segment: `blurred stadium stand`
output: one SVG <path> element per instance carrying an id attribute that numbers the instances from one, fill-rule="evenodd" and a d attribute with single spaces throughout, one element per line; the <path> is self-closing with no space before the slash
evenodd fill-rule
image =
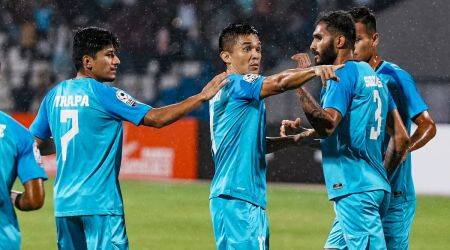
<path id="1" fill-rule="evenodd" d="M 57 1 L 48 0 L 30 1 L 9 1 L 1 1 L 0 16 L 0 55 L 2 59 L 0 86 L 0 108 L 4 110 L 25 111 L 36 111 L 40 101 L 49 88 L 59 81 L 74 76 L 74 70 L 71 60 L 71 48 L 72 30 L 78 27 L 96 25 L 110 29 L 118 35 L 121 42 L 120 58 L 121 64 L 117 84 L 141 100 L 154 105 L 166 105 L 180 100 L 199 91 L 211 76 L 224 69 L 217 55 L 217 39 L 221 29 L 229 23 L 240 21 L 250 22 L 258 28 L 263 45 L 263 74 L 288 67 L 290 55 L 308 48 L 315 18 L 320 11 L 340 8 L 345 9 L 362 3 L 378 11 L 379 27 L 383 37 L 382 52 L 390 59 L 407 69 L 415 75 L 427 101 L 433 95 L 432 109 L 438 122 L 450 122 L 448 99 L 449 87 L 449 77 L 441 65 L 448 65 L 448 58 L 441 53 L 449 37 L 448 24 L 444 24 L 445 11 L 445 1 L 422 2 L 418 0 L 402 1 L 347 0 L 343 1 L 310 0 L 298 1 L 291 0 L 277 1 L 264 0 L 206 1 L 139 1 L 135 0 Z M 269 100 L 269 122 L 278 123 L 281 118 L 298 116 L 295 95 L 291 94 Z M 191 116 L 207 120 L 207 107 L 196 111 Z M 420 22 L 432 19 L 430 30 L 430 22 Z"/>
<path id="2" fill-rule="evenodd" d="M 217 40 L 221 29 L 230 23 L 241 21 L 249 22 L 259 30 L 263 46 L 263 72 L 264 76 L 296 65 L 289 59 L 292 54 L 308 50 L 315 19 L 320 11 L 349 8 L 358 5 L 366 5 L 375 10 L 378 17 L 378 28 L 381 35 L 381 54 L 385 59 L 393 61 L 413 74 L 436 122 L 441 123 L 450 123 L 450 78 L 448 68 L 450 57 L 448 47 L 450 24 L 446 21 L 449 8 L 447 0 L 421 1 L 417 0 L 388 1 L 362 0 L 281 0 L 222 0 L 210 1 L 168 0 L 150 1 L 128 0 L 74 0 L 60 1 L 44 0 L 30 1 L 0 0 L 0 55 L 2 67 L 0 71 L 0 109 L 15 112 L 35 112 L 45 93 L 57 82 L 74 76 L 71 55 L 72 30 L 80 27 L 96 25 L 110 29 L 117 34 L 121 42 L 119 74 L 115 84 L 129 92 L 140 100 L 156 106 L 172 104 L 198 92 L 209 79 L 224 68 L 218 57 Z M 272 181 L 321 182 L 320 154 L 309 149 L 290 149 L 267 156 L 269 166 L 268 179 Z M 283 119 L 290 119 L 303 116 L 293 91 L 282 95 L 269 98 L 267 102 L 268 135 L 277 135 L 279 122 Z M 207 104 L 190 115 L 200 119 L 198 134 L 198 178 L 209 178 L 213 170 L 209 144 L 208 109 Z M 321 85 L 311 83 L 306 86 L 317 93 Z"/>

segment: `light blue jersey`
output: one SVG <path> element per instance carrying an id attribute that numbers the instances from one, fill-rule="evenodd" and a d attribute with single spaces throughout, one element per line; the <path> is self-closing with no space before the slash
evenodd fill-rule
<path id="1" fill-rule="evenodd" d="M 384 190 L 390 193 L 390 188 L 386 172 L 383 165 L 381 148 L 386 128 L 386 120 L 388 111 L 397 108 L 389 95 L 387 87 L 382 84 L 369 64 L 363 62 L 347 61 L 344 68 L 340 69 L 336 73 L 340 80 L 339 82 L 329 80 L 326 88 L 322 88 L 321 101 L 323 108 L 332 108 L 340 112 L 342 116 L 342 120 L 332 135 L 322 141 L 323 168 L 329 199 L 334 199 L 338 197 L 350 194 L 376 190 Z"/>
<path id="2" fill-rule="evenodd" d="M 20 249 L 20 232 L 14 208 L 10 196 L 11 189 L 17 177 L 19 178 L 22 184 L 34 179 L 40 178 L 46 180 L 47 177 L 43 168 L 38 165 L 37 161 L 40 161 L 40 156 L 35 144 L 34 139 L 27 129 L 14 120 L 9 116 L 0 111 L 0 249 Z"/>
<path id="3" fill-rule="evenodd" d="M 215 173 L 212 181 L 210 198 L 222 196 L 229 196 L 247 201 L 263 208 L 266 208 L 266 164 L 265 160 L 266 144 L 266 120 L 265 116 L 266 110 L 264 101 L 259 99 L 264 77 L 252 74 L 244 75 L 233 74 L 228 77 L 230 82 L 222 89 L 216 95 L 210 102 L 210 123 L 213 159 L 215 164 Z"/>
<path id="4" fill-rule="evenodd" d="M 106 215 L 123 215 L 123 206 L 118 177 L 121 163 L 123 132 L 122 120 L 129 121 L 138 126 L 151 107 L 136 101 L 122 90 L 107 85 L 90 78 L 69 79 L 60 83 L 49 92 L 43 100 L 37 116 L 30 128 L 31 133 L 36 137 L 44 140 L 53 137 L 56 149 L 57 171 L 54 187 L 55 216 Z"/>
<path id="5" fill-rule="evenodd" d="M 399 112 L 408 132 L 410 133 L 412 121 L 415 117 L 428 109 L 428 107 L 418 91 L 414 79 L 408 73 L 393 63 L 383 61 L 376 70 L 376 72 L 383 83 L 387 85 L 392 96 L 398 108 Z M 415 200 L 415 193 L 411 170 L 411 157 L 409 153 L 406 159 L 395 171 L 389 178 L 391 185 L 393 199 L 390 200 L 392 205 L 409 200 Z M 389 142 L 390 137 L 387 133 L 384 142 L 383 149 L 386 150 Z"/>

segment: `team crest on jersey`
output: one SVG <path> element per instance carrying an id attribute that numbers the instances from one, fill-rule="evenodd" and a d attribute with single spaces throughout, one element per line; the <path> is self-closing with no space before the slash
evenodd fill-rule
<path id="1" fill-rule="evenodd" d="M 136 101 L 129 95 L 123 91 L 122 90 L 118 90 L 116 93 L 116 97 L 122 102 L 130 106 L 136 106 Z"/>
<path id="2" fill-rule="evenodd" d="M 254 83 L 259 77 L 259 75 L 257 74 L 247 74 L 243 76 L 243 79 L 248 82 Z"/>
<path id="3" fill-rule="evenodd" d="M 4 136 L 4 132 L 6 128 L 6 125 L 4 124 L 0 124 L 0 138 L 3 138 Z"/>

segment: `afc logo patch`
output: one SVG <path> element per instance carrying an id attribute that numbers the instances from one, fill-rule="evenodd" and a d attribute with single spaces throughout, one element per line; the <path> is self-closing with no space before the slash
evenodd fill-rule
<path id="1" fill-rule="evenodd" d="M 129 95 L 123 91 L 122 90 L 118 90 L 116 93 L 116 97 L 122 102 L 132 107 L 136 106 L 136 101 Z"/>
<path id="2" fill-rule="evenodd" d="M 261 76 L 257 74 L 247 74 L 243 76 L 243 79 L 248 82 L 253 83 Z"/>

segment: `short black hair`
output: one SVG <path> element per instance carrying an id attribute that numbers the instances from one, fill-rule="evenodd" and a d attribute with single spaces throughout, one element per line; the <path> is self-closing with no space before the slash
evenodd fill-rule
<path id="1" fill-rule="evenodd" d="M 333 11 L 325 13 L 321 13 L 319 17 L 316 22 L 316 26 L 317 25 L 322 22 L 326 24 L 330 32 L 339 33 L 343 35 L 346 39 L 348 43 L 353 48 L 356 40 L 355 24 L 351 15 L 345 11 L 339 10 L 337 11 Z"/>
<path id="2" fill-rule="evenodd" d="M 235 24 L 231 24 L 224 28 L 220 34 L 219 39 L 219 50 L 220 52 L 225 51 L 230 51 L 232 50 L 232 46 L 236 43 L 237 38 L 242 35 L 248 35 L 253 34 L 258 36 L 258 31 L 252 26 L 248 24 L 233 23 Z"/>
<path id="3" fill-rule="evenodd" d="M 117 37 L 111 32 L 107 30 L 97 27 L 88 27 L 84 28 L 80 28 L 74 32 L 73 43 L 73 50 L 72 59 L 76 69 L 78 71 L 83 68 L 83 64 L 82 59 L 84 55 L 88 55 L 94 57 L 96 53 L 106 47 L 111 45 L 117 50 L 119 47 L 119 41 Z"/>
<path id="4" fill-rule="evenodd" d="M 369 30 L 372 32 L 377 32 L 376 23 L 376 19 L 374 13 L 369 8 L 365 7 L 354 7 L 356 8 L 352 8 L 349 12 L 353 18 L 355 22 L 355 23 L 360 22 L 364 24 L 367 28 Z"/>

